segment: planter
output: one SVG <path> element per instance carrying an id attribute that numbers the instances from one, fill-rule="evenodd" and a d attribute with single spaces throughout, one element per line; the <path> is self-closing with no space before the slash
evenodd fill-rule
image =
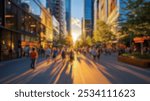
<path id="1" fill-rule="evenodd" d="M 150 68 L 150 59 L 140 59 L 133 57 L 122 56 L 118 56 L 118 61 L 126 63 L 137 66 L 141 67 Z"/>

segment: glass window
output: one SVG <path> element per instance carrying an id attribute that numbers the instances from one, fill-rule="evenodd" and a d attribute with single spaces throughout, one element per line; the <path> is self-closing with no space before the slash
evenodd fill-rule
<path id="1" fill-rule="evenodd" d="M 1 43 L 0 41 L 1 45 L 1 59 L 0 60 L 7 60 L 11 58 L 11 53 L 10 55 L 11 47 L 11 32 L 9 31 L 3 30 L 0 32 L 1 34 L 1 41 L 0 39 Z"/>
<path id="2" fill-rule="evenodd" d="M 85 19 L 92 19 L 92 0 L 85 0 Z"/>
<path id="3" fill-rule="evenodd" d="M 0 25 L 2 25 L 4 18 L 3 20 L 4 15 L 3 17 L 4 13 L 4 0 L 2 0 L 0 4 Z"/>
<path id="4" fill-rule="evenodd" d="M 17 58 L 18 53 L 17 55 L 18 50 L 18 46 L 19 42 L 18 44 L 18 38 L 20 37 L 16 36 L 21 34 L 19 33 L 12 32 L 11 34 L 12 34 L 11 46 L 12 50 L 12 58 Z"/>
<path id="5" fill-rule="evenodd" d="M 1 49 L 0 60 L 8 60 L 13 58 L 17 58 L 18 46 L 18 36 L 16 36 L 20 34 L 6 30 L 2 29 L 0 32 L 1 33 L 1 37 L 0 42 L 1 47 L 0 51 Z"/>
<path id="6" fill-rule="evenodd" d="M 43 7 L 44 6 L 46 9 L 47 1 L 48 0 L 37 0 L 40 5 L 41 3 Z"/>
<path id="7" fill-rule="evenodd" d="M 6 9 L 5 16 L 5 27 L 12 29 L 17 29 L 17 10 L 16 6 L 13 5 L 10 1 L 6 0 L 6 6 L 5 11 Z"/>
<path id="8" fill-rule="evenodd" d="M 41 14 L 41 8 L 34 2 L 36 1 L 30 0 L 21 0 L 21 7 L 22 7 L 28 12 L 32 13 L 32 14 L 40 16 Z"/>

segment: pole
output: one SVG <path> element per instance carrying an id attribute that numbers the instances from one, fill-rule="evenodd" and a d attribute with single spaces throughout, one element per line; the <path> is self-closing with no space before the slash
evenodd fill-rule
<path id="1" fill-rule="evenodd" d="M 141 55 L 143 55 L 143 43 L 141 41 Z"/>

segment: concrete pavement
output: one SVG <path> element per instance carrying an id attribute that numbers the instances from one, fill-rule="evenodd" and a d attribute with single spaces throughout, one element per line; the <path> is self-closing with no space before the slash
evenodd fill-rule
<path id="1" fill-rule="evenodd" d="M 150 83 L 150 69 L 145 69 L 138 67 L 118 62 L 115 54 L 114 54 L 110 56 L 108 56 L 102 55 L 100 60 L 93 61 L 91 57 L 89 55 L 83 56 L 85 55 L 76 55 L 75 61 L 73 62 L 73 66 L 71 66 L 68 60 L 64 61 L 63 61 L 59 56 L 57 61 L 56 62 L 52 60 L 50 64 L 47 64 L 47 62 L 43 61 L 45 59 L 39 59 L 39 63 L 40 63 L 36 68 L 35 70 L 30 69 L 29 64 L 30 59 L 28 59 L 17 61 L 12 62 L 3 64 L 0 63 L 0 83 L 4 83 L 7 84 L 11 83 L 16 84 L 16 83 L 23 84 L 112 84 L 110 83 L 117 84 L 136 84 L 138 83 L 143 84 Z"/>

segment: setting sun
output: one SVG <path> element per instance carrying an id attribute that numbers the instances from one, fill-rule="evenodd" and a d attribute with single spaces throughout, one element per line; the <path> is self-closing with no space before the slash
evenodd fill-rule
<path id="1" fill-rule="evenodd" d="M 77 40 L 79 36 L 77 33 L 73 32 L 72 34 L 73 42 L 75 43 Z"/>

